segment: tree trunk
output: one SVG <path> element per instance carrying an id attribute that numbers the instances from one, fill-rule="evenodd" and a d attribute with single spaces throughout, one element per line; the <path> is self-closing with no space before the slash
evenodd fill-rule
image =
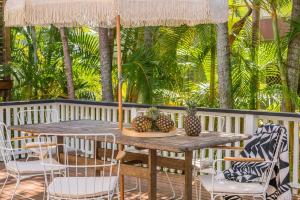
<path id="1" fill-rule="evenodd" d="M 30 29 L 30 32 L 32 40 L 33 52 L 34 60 L 34 64 L 37 65 L 38 63 L 38 51 L 37 46 L 36 31 L 35 26 L 32 26 L 28 29 Z"/>
<path id="2" fill-rule="evenodd" d="M 72 65 L 72 61 L 70 55 L 68 44 L 68 38 L 66 34 L 66 28 L 59 28 L 61 38 L 63 46 L 64 60 L 65 71 L 67 80 L 67 84 L 68 96 L 69 99 L 73 99 L 75 98 L 74 85 L 73 80 Z"/>
<path id="3" fill-rule="evenodd" d="M 144 40 L 145 46 L 147 49 L 151 49 L 152 47 L 153 40 L 152 37 L 152 32 L 151 27 L 145 27 L 144 30 Z"/>
<path id="4" fill-rule="evenodd" d="M 112 47 L 111 42 L 114 40 L 110 39 L 113 37 L 108 33 L 113 33 L 106 28 L 99 28 L 99 44 L 100 54 L 101 62 L 100 60 L 101 68 L 100 66 L 101 71 L 102 91 L 102 100 L 107 102 L 111 102 L 114 101 L 112 83 L 112 51 Z"/>
<path id="5" fill-rule="evenodd" d="M 299 33 L 295 35 L 292 35 L 288 48 L 287 64 L 288 82 L 289 90 L 292 94 L 293 95 L 297 95 L 297 92 L 299 80 L 300 57 L 300 35 Z M 292 21 L 291 28 L 291 30 L 292 34 L 295 30 L 295 27 L 293 26 L 293 22 L 300 21 L 300 1 L 298 0 L 293 0 L 293 6 L 291 19 Z M 292 103 L 290 112 L 295 112 L 296 107 L 295 103 Z"/>
<path id="6" fill-rule="evenodd" d="M 215 98 L 216 94 L 215 83 L 216 78 L 215 80 L 216 61 L 216 46 L 215 35 L 216 37 L 215 30 L 215 25 L 211 25 L 211 63 L 210 80 L 210 87 L 209 89 L 210 93 L 209 97 L 210 103 L 209 101 L 210 107 L 216 106 L 215 105 Z"/>
<path id="7" fill-rule="evenodd" d="M 260 17 L 260 0 L 255 0 L 253 3 L 252 22 L 252 34 L 251 53 L 251 59 L 255 65 L 258 65 L 258 60 L 257 51 L 259 43 L 259 37 Z M 250 108 L 251 110 L 255 110 L 259 108 L 258 96 L 259 82 L 259 72 L 256 66 L 253 71 L 251 73 L 251 81 Z"/>
<path id="8" fill-rule="evenodd" d="M 9 64 L 9 63 L 11 60 L 11 35 L 10 28 L 6 27 L 4 27 L 4 23 L 2 23 L 2 28 L 1 26 L 3 33 L 2 31 L 3 35 L 3 60 L 4 64 Z M 5 93 L 4 94 L 3 99 L 5 101 L 10 101 L 12 96 L 12 90 L 7 90 L 3 92 Z M 1 14 L 3 18 L 3 13 L 4 9 L 3 9 L 6 2 L 6 0 L 4 0 L 2 3 L 2 12 Z M 4 80 L 12 80 L 11 75 L 6 75 L 4 78 Z"/>
<path id="9" fill-rule="evenodd" d="M 291 111 L 291 103 L 288 91 L 287 75 L 287 71 L 286 67 L 283 62 L 281 47 L 280 35 L 279 30 L 278 21 L 277 10 L 277 6 L 275 1 L 274 0 L 271 2 L 272 22 L 274 36 L 274 40 L 277 48 L 277 56 L 278 66 L 280 73 L 281 81 L 283 89 L 283 100 L 284 104 L 282 108 L 283 110 L 288 112 Z"/>
<path id="10" fill-rule="evenodd" d="M 219 90 L 219 95 L 220 107 L 223 108 L 233 108 L 233 102 L 231 90 L 232 86 L 231 78 L 230 61 L 230 52 L 228 40 L 228 23 L 226 22 L 227 23 L 217 24 L 217 48 L 218 68 Z"/>

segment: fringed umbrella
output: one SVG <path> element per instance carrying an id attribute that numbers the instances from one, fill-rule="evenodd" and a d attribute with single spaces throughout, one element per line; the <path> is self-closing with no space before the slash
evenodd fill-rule
<path id="1" fill-rule="evenodd" d="M 122 76 L 121 53 L 121 26 L 126 27 L 157 26 L 172 26 L 205 24 L 209 23 L 213 24 L 226 22 L 228 19 L 228 0 L 7 0 L 5 7 L 5 22 L 6 26 L 45 25 L 55 24 L 56 26 L 67 27 L 80 26 L 103 27 L 109 28 L 116 27 L 117 36 L 117 57 L 119 85 L 118 95 L 119 111 L 119 126 L 122 130 L 123 113 L 122 115 Z"/>

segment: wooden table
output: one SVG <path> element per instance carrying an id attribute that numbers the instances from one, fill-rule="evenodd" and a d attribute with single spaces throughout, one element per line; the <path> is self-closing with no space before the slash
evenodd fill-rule
<path id="1" fill-rule="evenodd" d="M 122 135 L 116 124 L 105 122 L 89 120 L 80 120 L 78 121 L 71 121 L 47 124 L 21 125 L 8 127 L 8 129 L 35 134 L 40 134 L 40 133 L 59 136 L 60 134 L 101 133 L 112 133 L 116 135 L 116 144 L 126 145 L 130 145 L 141 148 L 149 149 L 148 160 L 148 170 L 147 177 L 149 181 L 148 188 L 149 199 L 154 200 L 156 199 L 156 191 L 157 187 L 156 182 L 156 171 L 158 162 L 163 163 L 157 155 L 157 150 L 176 152 L 185 152 L 185 159 L 183 165 L 185 180 L 185 191 L 184 200 L 192 200 L 192 168 L 193 150 L 198 150 L 198 149 L 211 147 L 216 145 L 220 145 L 245 140 L 250 138 L 250 135 L 242 134 L 214 133 L 204 133 L 197 137 L 190 137 L 186 136 L 183 129 L 178 129 L 178 134 L 172 137 L 158 138 L 142 138 L 130 137 Z M 125 195 L 121 193 L 121 197 Z"/>

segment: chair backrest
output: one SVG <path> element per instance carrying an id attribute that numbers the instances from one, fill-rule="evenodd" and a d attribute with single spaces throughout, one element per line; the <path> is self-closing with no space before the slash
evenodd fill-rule
<path id="1" fill-rule="evenodd" d="M 245 147 L 243 152 L 241 152 L 241 156 L 246 157 L 259 157 L 264 159 L 267 161 L 278 161 L 279 151 L 284 138 L 286 138 L 287 132 L 286 128 L 280 125 L 268 124 L 267 124 L 263 126 L 258 128 L 256 132 L 248 142 L 246 146 Z"/>
<path id="2" fill-rule="evenodd" d="M 108 134 L 72 134 L 58 135 L 64 139 L 61 144 L 46 144 L 40 143 L 41 160 L 45 169 L 48 169 L 48 173 L 45 172 L 45 183 L 48 189 L 48 192 L 51 197 L 62 199 L 87 199 L 96 198 L 99 196 L 108 196 L 111 200 L 111 192 L 116 188 L 119 172 L 120 162 L 116 160 L 117 153 L 113 150 L 108 148 L 109 144 L 114 147 L 115 143 L 115 135 L 107 133 Z M 93 156 L 89 156 L 80 150 L 82 145 L 86 145 L 87 143 L 92 144 L 95 154 Z M 47 138 L 52 136 L 42 134 L 38 137 L 40 141 L 47 141 Z M 59 173 L 64 175 L 61 178 L 54 175 L 58 172 L 54 169 L 63 166 Z M 80 144 L 75 148 L 70 146 L 68 142 L 74 142 Z M 49 169 L 51 169 L 50 176 L 50 180 L 49 177 Z"/>
<path id="3" fill-rule="evenodd" d="M 243 182 L 259 181 L 260 182 L 265 183 L 265 188 L 266 190 L 272 177 L 276 163 L 278 163 L 280 153 L 285 150 L 282 148 L 287 145 L 287 132 L 286 128 L 280 125 L 267 124 L 259 128 L 247 144 L 244 150 L 241 154 L 242 157 L 253 158 L 261 158 L 267 161 L 263 163 L 251 163 L 235 162 L 230 169 L 224 171 L 224 174 L 227 179 L 240 180 Z"/>
<path id="4" fill-rule="evenodd" d="M 27 110 L 19 111 L 17 115 L 18 120 L 19 124 L 28 124 L 47 123 L 51 123 L 58 122 L 60 121 L 59 117 L 59 113 L 57 109 L 29 109 Z"/>
<path id="5" fill-rule="evenodd" d="M 12 148 L 11 139 L 9 135 L 7 130 L 7 126 L 2 122 L 0 122 L 0 153 L 3 160 L 6 168 L 8 167 L 7 163 L 11 163 L 16 161 L 15 150 Z"/>

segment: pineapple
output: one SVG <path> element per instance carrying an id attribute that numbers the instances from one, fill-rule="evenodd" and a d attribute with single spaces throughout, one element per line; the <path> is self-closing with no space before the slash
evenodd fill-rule
<path id="1" fill-rule="evenodd" d="M 135 118 L 134 118 L 131 124 L 132 127 L 135 131 L 140 132 L 145 132 L 149 130 L 150 128 L 151 130 L 152 124 L 152 119 L 146 116 L 139 116 Z"/>
<path id="2" fill-rule="evenodd" d="M 174 127 L 174 123 L 170 117 L 166 115 L 162 114 L 159 114 L 156 120 L 155 119 L 155 124 L 161 132 L 170 132 Z"/>
<path id="3" fill-rule="evenodd" d="M 151 129 L 155 131 L 159 131 L 158 127 L 156 126 L 155 122 L 160 114 L 160 112 L 158 108 L 156 107 L 153 107 L 149 108 L 146 112 L 146 116 L 152 119 L 152 125 Z"/>
<path id="4" fill-rule="evenodd" d="M 197 110 L 196 103 L 192 101 L 190 101 L 186 103 L 187 105 L 187 114 L 184 119 L 184 125 L 185 131 L 188 136 L 199 136 L 199 135 L 201 132 L 201 122 L 199 118 L 196 115 Z"/>
<path id="5" fill-rule="evenodd" d="M 174 127 L 174 123 L 171 118 L 161 113 L 160 113 L 159 109 L 155 107 L 152 107 L 147 110 L 146 115 L 147 116 L 153 120 L 152 126 L 152 130 L 156 131 L 167 132 L 171 131 Z"/>

